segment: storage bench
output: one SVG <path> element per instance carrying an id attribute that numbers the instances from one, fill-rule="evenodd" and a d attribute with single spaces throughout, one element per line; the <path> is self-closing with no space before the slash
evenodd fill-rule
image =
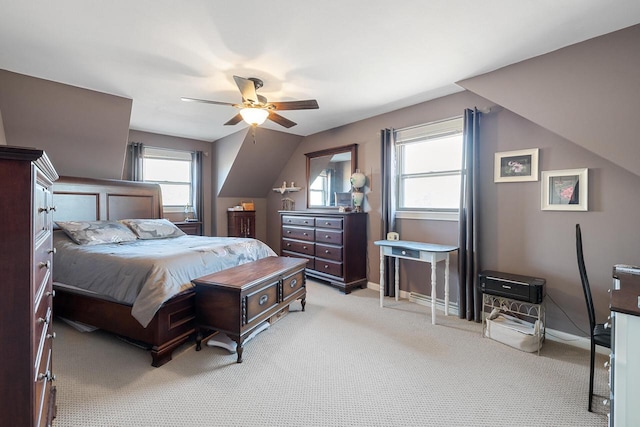
<path id="1" fill-rule="evenodd" d="M 215 330 L 224 333 L 237 343 L 237 363 L 242 363 L 243 343 L 253 330 L 262 323 L 286 309 L 291 302 L 300 299 L 304 312 L 306 299 L 306 280 L 305 273 L 306 259 L 286 257 L 269 257 L 247 263 L 193 280 L 195 287 L 195 300 L 197 333 L 196 338 L 196 351 L 200 350 L 205 331 Z"/>

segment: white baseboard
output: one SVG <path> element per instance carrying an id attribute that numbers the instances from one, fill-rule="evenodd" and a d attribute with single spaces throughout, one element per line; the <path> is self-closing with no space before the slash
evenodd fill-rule
<path id="1" fill-rule="evenodd" d="M 545 339 L 566 344 L 572 346 L 590 351 L 590 338 L 586 337 L 578 336 L 550 328 L 546 328 L 545 333 Z M 430 296 L 401 290 L 399 297 L 421 305 L 431 306 L 431 300 Z M 459 315 L 458 304 L 450 302 L 449 307 L 450 315 Z M 603 355 L 609 355 L 611 350 L 596 345 L 596 352 Z M 380 292 L 380 286 L 376 283 L 368 282 L 367 288 Z M 444 310 L 444 300 L 436 299 L 436 305 L 439 310 Z"/>

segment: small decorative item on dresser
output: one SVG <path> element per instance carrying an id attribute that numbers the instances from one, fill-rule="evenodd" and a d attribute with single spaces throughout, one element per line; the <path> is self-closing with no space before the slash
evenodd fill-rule
<path id="1" fill-rule="evenodd" d="M 359 190 L 363 188 L 366 183 L 366 176 L 359 171 L 359 169 L 356 169 L 356 172 L 351 175 L 350 180 L 351 184 L 353 188 L 352 195 L 352 201 L 355 208 L 355 212 L 362 212 L 362 206 L 364 199 L 364 193 Z"/>

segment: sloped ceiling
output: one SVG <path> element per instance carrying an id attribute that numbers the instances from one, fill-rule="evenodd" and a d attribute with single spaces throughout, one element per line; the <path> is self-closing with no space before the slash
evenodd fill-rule
<path id="1" fill-rule="evenodd" d="M 2 113 L 7 144 L 44 149 L 51 159 L 59 174 L 64 175 L 114 179 L 121 179 L 125 157 L 132 103 L 129 99 L 23 75 L 0 69 L 0 109 Z"/>
<path id="2" fill-rule="evenodd" d="M 300 136 L 257 127 L 254 134 L 253 129 L 246 129 L 215 142 L 218 171 L 217 179 L 218 197 L 243 197 L 264 198 L 272 189 L 275 181 L 302 139 Z"/>
<path id="3" fill-rule="evenodd" d="M 543 127 L 613 162 L 635 174 L 640 175 L 640 66 L 640 24 L 583 42 L 482 75 L 457 82 L 461 86 L 514 112 Z"/>

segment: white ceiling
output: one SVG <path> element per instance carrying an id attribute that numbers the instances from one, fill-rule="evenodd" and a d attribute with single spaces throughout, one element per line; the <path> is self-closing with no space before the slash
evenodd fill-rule
<path id="1" fill-rule="evenodd" d="M 263 126 L 299 135 L 307 135 L 459 91 L 455 82 L 635 24 L 640 23 L 640 1 L 634 0 L 484 0 L 473 3 L 467 0 L 332 0 L 311 2 L 299 0 L 244 1 L 188 0 L 32 0 L 28 1 L 0 0 L 0 68 L 7 70 L 133 99 L 130 129 L 214 141 L 247 125 L 221 126 L 237 112 L 234 107 L 182 102 L 181 96 L 237 103 L 242 100 L 232 76 L 257 77 L 265 81 L 260 93 L 272 101 L 318 99 L 320 110 L 285 111 L 280 114 L 299 124 L 287 130 L 271 122 Z"/>

